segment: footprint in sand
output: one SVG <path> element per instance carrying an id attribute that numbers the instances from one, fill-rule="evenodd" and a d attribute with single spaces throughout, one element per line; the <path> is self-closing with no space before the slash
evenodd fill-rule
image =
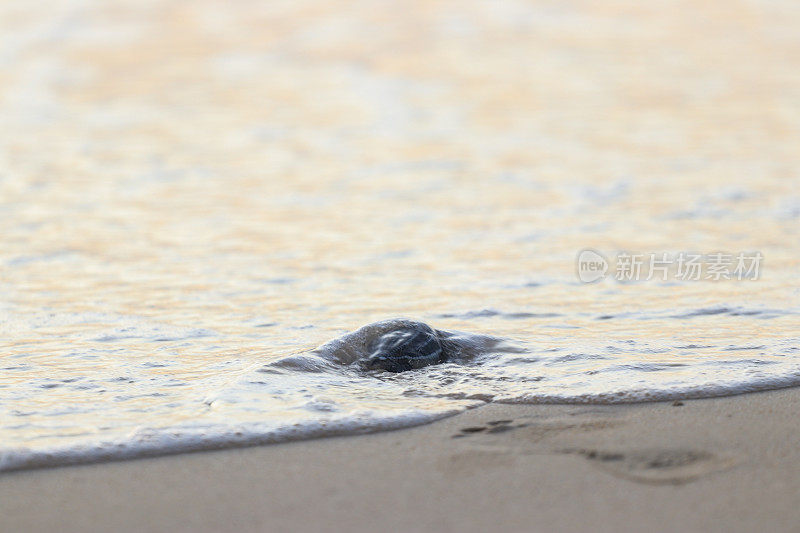
<path id="1" fill-rule="evenodd" d="M 571 448 L 553 449 L 553 437 L 564 438 L 576 432 L 581 434 L 616 427 L 625 421 L 596 417 L 579 419 L 563 418 L 512 420 L 496 420 L 473 426 L 463 427 L 452 438 L 465 440 L 471 448 L 501 454 L 544 455 L 553 453 L 579 455 L 586 459 L 592 466 L 617 477 L 631 481 L 650 484 L 685 484 L 712 473 L 726 470 L 739 462 L 733 454 L 715 453 L 700 450 L 663 448 L 646 448 L 627 450 L 608 450 L 584 448 Z M 514 436 L 498 435 L 514 430 Z"/>
<path id="2" fill-rule="evenodd" d="M 514 424 L 514 420 L 498 420 L 489 422 L 484 426 L 477 426 L 465 427 L 460 430 L 459 433 L 453 435 L 452 438 L 461 438 L 473 434 L 481 433 L 492 434 L 502 433 L 507 431 L 529 426 L 526 423 Z"/>
<path id="3" fill-rule="evenodd" d="M 704 451 L 684 449 L 647 449 L 627 451 L 607 451 L 583 449 L 563 450 L 561 453 L 576 454 L 583 456 L 594 466 L 615 476 L 632 481 L 650 484 L 682 484 L 690 482 L 708 474 L 724 470 L 734 466 L 737 462 L 733 456 L 714 454 Z"/>
<path id="4" fill-rule="evenodd" d="M 484 438 L 479 439 L 480 445 L 514 446 L 515 443 L 526 447 L 547 437 L 569 430 L 583 432 L 610 428 L 619 425 L 620 421 L 604 418 L 579 419 L 561 417 L 548 419 L 538 419 L 530 418 L 522 420 L 496 420 L 487 422 L 483 425 L 465 427 L 460 429 L 452 438 L 461 438 L 479 435 Z M 492 440 L 489 436 L 507 432 L 516 430 L 519 434 L 519 439 L 514 441 L 502 440 Z"/>

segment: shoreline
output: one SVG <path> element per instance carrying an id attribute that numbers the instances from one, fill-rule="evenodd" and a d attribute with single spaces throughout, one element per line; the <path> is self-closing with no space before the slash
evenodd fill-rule
<path id="1" fill-rule="evenodd" d="M 622 406 L 673 403 L 682 403 L 686 401 L 727 398 L 764 392 L 772 392 L 795 388 L 800 388 L 798 384 L 779 386 L 775 388 L 756 388 L 728 394 L 724 392 L 716 393 L 707 396 L 695 394 L 670 396 L 657 399 L 636 400 L 628 399 L 606 403 L 589 401 L 584 402 L 538 401 L 533 403 L 521 402 L 499 402 L 489 401 L 454 412 L 440 414 L 434 418 L 420 422 L 403 422 L 387 427 L 376 425 L 353 429 L 347 428 L 347 423 L 330 424 L 323 430 L 311 430 L 306 433 L 295 432 L 290 436 L 253 432 L 248 436 L 235 431 L 236 438 L 203 437 L 195 438 L 187 437 L 184 442 L 162 446 L 155 444 L 143 447 L 121 445 L 126 447 L 124 451 L 88 450 L 84 447 L 73 449 L 47 449 L 38 451 L 24 459 L 0 457 L 0 476 L 9 473 L 93 465 L 158 458 L 197 453 L 225 451 L 340 437 L 351 437 L 404 430 L 437 423 L 442 420 L 461 415 L 468 411 L 485 408 L 489 405 L 524 406 L 528 405 L 549 406 Z M 108 440 L 103 446 L 113 449 L 120 444 Z M 165 433 L 169 433 L 170 428 L 165 428 Z"/>
<path id="2" fill-rule="evenodd" d="M 360 531 L 391 527 L 416 531 L 547 530 L 597 531 L 654 530 L 791 530 L 800 519 L 796 502 L 800 492 L 800 432 L 792 422 L 800 402 L 800 387 L 717 398 L 632 404 L 515 405 L 490 404 L 422 426 L 360 435 L 328 437 L 275 444 L 120 461 L 0 473 L 0 515 L 9 531 L 160 531 L 217 531 L 235 528 L 244 531 L 317 531 L 331 527 Z"/>

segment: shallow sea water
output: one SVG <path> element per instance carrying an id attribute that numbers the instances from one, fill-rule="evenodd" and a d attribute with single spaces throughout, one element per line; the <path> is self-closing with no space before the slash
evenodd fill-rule
<path id="1" fill-rule="evenodd" d="M 791 3 L 753 2 L 746 7 L 710 2 L 603 3 L 421 2 L 410 7 L 379 3 L 240 2 L 230 8 L 214 2 L 86 2 L 2 3 L 0 13 L 0 470 L 222 447 L 383 429 L 427 422 L 493 401 L 606 403 L 725 395 L 800 384 L 800 147 L 799 9 Z M 584 285 L 576 276 L 575 256 L 586 247 L 603 253 L 762 252 L 759 280 L 601 282 Z M 407 316 L 449 333 L 463 356 L 441 365 L 398 374 L 362 371 L 352 361 L 375 331 L 360 326 Z"/>

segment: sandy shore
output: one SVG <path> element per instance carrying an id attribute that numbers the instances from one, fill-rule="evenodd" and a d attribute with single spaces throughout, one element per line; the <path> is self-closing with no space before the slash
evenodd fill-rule
<path id="1" fill-rule="evenodd" d="M 634 531 L 791 531 L 800 523 L 800 431 L 796 422 L 800 390 L 793 389 L 727 398 L 620 406 L 524 406 L 490 405 L 431 425 L 391 432 L 114 463 L 0 474 L 0 513 L 3 531 L 356 531 L 403 529 L 417 531 Z"/>

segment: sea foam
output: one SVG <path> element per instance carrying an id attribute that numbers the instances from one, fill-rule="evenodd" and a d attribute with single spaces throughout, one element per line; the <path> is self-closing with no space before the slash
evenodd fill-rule
<path id="1" fill-rule="evenodd" d="M 618 403 L 711 397 L 799 385 L 800 365 L 793 356 L 800 338 L 766 344 L 718 347 L 694 344 L 658 345 L 633 341 L 616 344 L 585 344 L 567 351 L 556 347 L 544 349 L 495 336 L 454 331 L 436 330 L 450 357 L 446 363 L 395 374 L 382 371 L 364 371 L 358 363 L 366 357 L 372 340 L 390 331 L 414 323 L 406 318 L 375 322 L 310 350 L 239 370 L 229 381 L 215 384 L 202 398 L 198 397 L 190 414 L 165 426 L 138 424 L 136 415 L 127 423 L 101 431 L 29 441 L 25 446 L 0 448 L 0 471 L 226 448 L 400 428 L 426 423 L 490 402 L 515 403 Z M 753 316 L 743 311 L 698 309 L 677 315 L 682 318 L 726 314 Z M 698 360 L 697 354 L 727 352 L 728 357 Z M 129 390 L 137 388 L 133 379 Z"/>

